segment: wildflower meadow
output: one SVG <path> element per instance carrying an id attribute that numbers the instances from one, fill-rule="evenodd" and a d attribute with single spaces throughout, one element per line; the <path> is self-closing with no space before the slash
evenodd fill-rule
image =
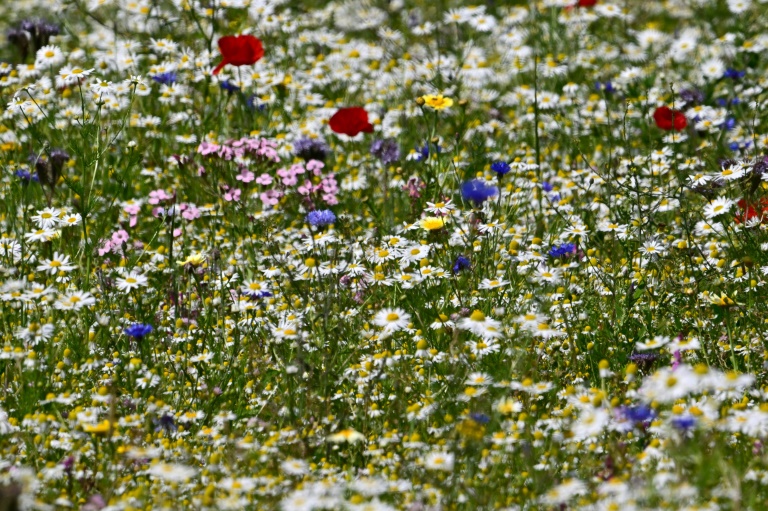
<path id="1" fill-rule="evenodd" d="M 766 510 L 768 496 L 768 0 L 552 0 L 463 2 L 454 0 L 0 0 L 0 511 L 41 510 L 523 511 Z"/>

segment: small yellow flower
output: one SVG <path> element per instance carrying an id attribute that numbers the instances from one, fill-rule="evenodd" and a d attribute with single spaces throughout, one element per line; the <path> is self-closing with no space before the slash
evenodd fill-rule
<path id="1" fill-rule="evenodd" d="M 725 294 L 721 293 L 719 296 L 715 295 L 710 295 L 709 298 L 710 304 L 721 307 L 730 307 L 736 304 L 735 302 Z"/>
<path id="2" fill-rule="evenodd" d="M 329 436 L 327 440 L 332 443 L 356 443 L 365 440 L 365 437 L 359 432 L 353 429 L 346 429 Z"/>
<path id="3" fill-rule="evenodd" d="M 176 262 L 179 266 L 183 266 L 188 265 L 196 267 L 201 265 L 205 260 L 205 256 L 201 253 L 195 253 L 197 254 L 192 254 L 188 256 L 185 260 Z"/>
<path id="4" fill-rule="evenodd" d="M 91 433 L 97 435 L 106 435 L 110 432 L 111 428 L 111 423 L 109 420 L 105 420 L 97 424 L 82 424 L 83 430 L 87 433 Z"/>
<path id="5" fill-rule="evenodd" d="M 445 219 L 442 217 L 426 217 L 420 221 L 420 225 L 422 229 L 429 231 L 437 230 L 443 228 L 445 225 Z"/>
<path id="6" fill-rule="evenodd" d="M 435 110 L 440 110 L 451 107 L 454 103 L 452 99 L 441 95 L 426 95 L 421 98 L 424 101 L 425 105 Z"/>

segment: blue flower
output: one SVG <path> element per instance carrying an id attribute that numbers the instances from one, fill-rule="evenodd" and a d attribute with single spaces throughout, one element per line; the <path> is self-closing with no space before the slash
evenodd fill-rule
<path id="1" fill-rule="evenodd" d="M 470 418 L 479 424 L 486 424 L 490 422 L 490 418 L 486 415 L 482 413 L 478 413 L 476 412 L 470 414 Z"/>
<path id="2" fill-rule="evenodd" d="M 612 93 L 616 90 L 613 87 L 612 83 L 609 81 L 602 83 L 598 81 L 599 82 L 596 82 L 595 86 L 598 91 L 604 91 L 608 93 Z"/>
<path id="3" fill-rule="evenodd" d="M 39 182 L 39 178 L 38 178 L 37 174 L 32 174 L 26 170 L 18 170 L 13 174 L 17 177 L 24 183 L 22 184 L 27 184 L 31 181 Z"/>
<path id="4" fill-rule="evenodd" d="M 246 291 L 244 294 L 248 296 L 250 300 L 254 301 L 260 299 L 274 296 L 271 292 L 267 291 Z"/>
<path id="5" fill-rule="evenodd" d="M 224 90 L 231 93 L 240 91 L 240 87 L 231 83 L 228 81 L 223 81 L 218 85 Z"/>
<path id="6" fill-rule="evenodd" d="M 575 253 L 577 249 L 576 245 L 572 243 L 565 243 L 558 246 L 554 246 L 550 249 L 549 254 L 552 258 L 557 258 L 571 255 Z"/>
<path id="7" fill-rule="evenodd" d="M 505 162 L 501 161 L 496 161 L 491 166 L 491 170 L 497 174 L 500 177 L 510 172 L 511 168 L 509 164 Z"/>
<path id="8" fill-rule="evenodd" d="M 158 83 L 165 85 L 169 85 L 175 83 L 177 80 L 177 74 L 174 72 L 166 72 L 152 76 L 152 79 Z"/>
<path id="9" fill-rule="evenodd" d="M 745 76 L 746 72 L 744 71 L 739 71 L 733 68 L 727 68 L 723 75 L 724 78 L 729 78 L 735 80 L 739 79 Z"/>
<path id="10" fill-rule="evenodd" d="M 694 416 L 687 415 L 673 418 L 671 422 L 674 427 L 681 430 L 686 431 L 694 427 L 696 423 L 696 420 Z"/>
<path id="11" fill-rule="evenodd" d="M 471 264 L 469 259 L 462 255 L 460 255 L 456 260 L 454 264 L 452 269 L 455 274 L 459 273 L 461 270 L 469 268 Z"/>
<path id="12" fill-rule="evenodd" d="M 550 183 L 546 182 L 543 182 L 542 185 L 542 189 L 547 193 L 551 192 L 554 188 L 553 187 Z"/>
<path id="13" fill-rule="evenodd" d="M 153 326 L 146 324 L 137 323 L 125 328 L 124 333 L 128 336 L 133 337 L 138 340 L 140 340 L 147 335 L 153 331 Z"/>
<path id="14" fill-rule="evenodd" d="M 165 414 L 160 417 L 153 419 L 155 426 L 155 433 L 163 430 L 167 433 L 176 432 L 178 429 L 173 416 L 168 414 Z"/>
<path id="15" fill-rule="evenodd" d="M 653 409 L 646 405 L 639 405 L 634 407 L 627 407 L 623 409 L 623 415 L 629 420 L 635 423 L 642 423 L 653 419 L 656 415 Z"/>
<path id="16" fill-rule="evenodd" d="M 316 227 L 320 227 L 331 224 L 335 223 L 336 219 L 335 215 L 332 211 L 328 210 L 316 210 L 309 213 L 306 217 L 306 221 L 311 225 Z"/>
<path id="17" fill-rule="evenodd" d="M 429 158 L 431 151 L 429 143 L 427 143 L 422 147 L 415 147 L 416 153 L 415 160 L 420 161 L 425 160 Z M 438 154 L 442 151 L 439 145 L 435 144 L 435 153 Z"/>
<path id="18" fill-rule="evenodd" d="M 254 110 L 258 109 L 260 111 L 265 111 L 268 106 L 264 103 L 259 104 L 259 95 L 254 94 L 246 99 L 246 104 L 250 109 Z"/>
<path id="19" fill-rule="evenodd" d="M 465 182 L 461 187 L 461 191 L 462 197 L 466 200 L 471 201 L 479 205 L 498 194 L 498 188 L 495 186 L 487 184 L 484 180 L 479 179 L 475 179 Z"/>

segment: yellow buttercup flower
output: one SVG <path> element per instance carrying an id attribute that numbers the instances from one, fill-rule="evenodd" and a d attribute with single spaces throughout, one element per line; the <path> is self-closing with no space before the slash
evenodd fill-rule
<path id="1" fill-rule="evenodd" d="M 709 298 L 710 304 L 721 307 L 729 307 L 735 305 L 735 301 L 723 293 L 722 292 L 719 296 L 715 295 L 710 295 Z"/>
<path id="2" fill-rule="evenodd" d="M 445 219 L 442 217 L 426 217 L 420 221 L 420 227 L 428 231 L 439 230 L 445 226 Z"/>
<path id="3" fill-rule="evenodd" d="M 197 254 L 192 254 L 188 256 L 185 260 L 176 262 L 178 265 L 183 266 L 188 265 L 196 267 L 201 265 L 205 260 L 205 255 L 201 253 L 195 253 Z"/>
<path id="4" fill-rule="evenodd" d="M 435 110 L 440 110 L 451 107 L 454 103 L 452 99 L 448 97 L 444 97 L 443 95 L 426 95 L 421 97 L 423 100 L 425 105 Z"/>
<path id="5" fill-rule="evenodd" d="M 105 420 L 97 424 L 83 424 L 82 427 L 85 432 L 97 435 L 107 435 L 110 431 L 112 426 L 110 421 L 105 419 Z"/>

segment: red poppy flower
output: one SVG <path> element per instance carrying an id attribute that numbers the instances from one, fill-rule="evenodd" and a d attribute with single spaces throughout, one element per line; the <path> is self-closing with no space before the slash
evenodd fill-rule
<path id="1" fill-rule="evenodd" d="M 597 4 L 597 0 L 579 0 L 577 4 L 578 7 L 591 7 Z"/>
<path id="2" fill-rule="evenodd" d="M 665 106 L 657 108 L 654 112 L 653 116 L 656 124 L 660 129 L 668 131 L 672 130 L 681 131 L 687 126 L 687 120 L 683 113 L 679 111 L 671 109 Z"/>
<path id="3" fill-rule="evenodd" d="M 214 75 L 218 74 L 225 65 L 230 64 L 235 66 L 252 65 L 263 57 L 264 53 L 262 43 L 256 36 L 245 34 L 247 35 L 225 36 L 219 39 L 218 43 L 222 56 L 222 61 L 213 71 Z"/>
<path id="4" fill-rule="evenodd" d="M 748 221 L 754 218 L 759 218 L 764 222 L 768 217 L 768 199 L 764 198 L 754 204 L 750 204 L 744 199 L 739 200 L 737 204 L 741 211 L 735 215 L 735 221 L 740 224 Z"/>
<path id="5" fill-rule="evenodd" d="M 329 123 L 331 130 L 337 133 L 344 134 L 353 137 L 362 132 L 369 133 L 373 133 L 373 125 L 369 122 L 367 113 L 365 109 L 361 107 L 348 107 L 339 109 L 330 119 Z"/>

